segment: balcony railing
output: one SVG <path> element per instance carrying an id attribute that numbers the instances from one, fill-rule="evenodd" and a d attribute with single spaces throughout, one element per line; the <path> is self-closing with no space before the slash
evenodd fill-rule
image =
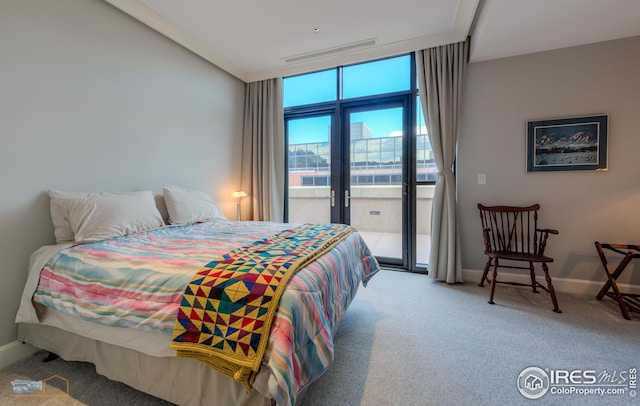
<path id="1" fill-rule="evenodd" d="M 351 187 L 350 194 L 350 210 L 351 224 L 356 227 L 372 250 L 374 255 L 395 258 L 402 258 L 402 185 L 361 185 Z M 289 221 L 293 223 L 316 222 L 330 222 L 330 186 L 296 186 L 289 188 Z M 434 185 L 419 185 L 417 189 L 416 206 L 416 219 L 409 219 L 416 222 L 418 264 L 426 264 L 429 256 L 431 217 L 431 209 Z"/>

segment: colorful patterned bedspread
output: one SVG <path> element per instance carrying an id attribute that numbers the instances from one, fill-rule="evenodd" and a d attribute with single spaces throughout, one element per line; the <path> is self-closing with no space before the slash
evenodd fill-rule
<path id="1" fill-rule="evenodd" d="M 266 348 L 269 333 L 280 299 L 287 283 L 297 270 L 327 252 L 354 231 L 352 227 L 341 224 L 304 224 L 233 250 L 207 264 L 193 276 L 183 295 L 175 324 L 171 346 L 178 356 L 198 359 L 211 367 L 243 384 L 249 393 L 252 391 L 254 379 L 260 368 Z"/>
<path id="2" fill-rule="evenodd" d="M 216 220 L 211 222 L 182 227 L 167 227 L 125 237 L 71 247 L 60 252 L 42 269 L 38 288 L 33 298 L 35 302 L 81 318 L 106 325 L 160 332 L 171 336 L 182 295 L 195 272 L 214 259 L 236 248 L 246 245 L 294 226 L 289 224 Z M 304 386 L 318 378 L 333 360 L 333 331 L 354 296 L 361 280 L 365 284 L 378 270 L 378 264 L 358 233 L 353 233 L 329 252 L 298 271 L 289 282 L 274 318 L 263 363 L 271 371 L 267 382 L 256 382 L 255 388 L 275 399 L 278 405 L 293 405 L 297 395 Z"/>

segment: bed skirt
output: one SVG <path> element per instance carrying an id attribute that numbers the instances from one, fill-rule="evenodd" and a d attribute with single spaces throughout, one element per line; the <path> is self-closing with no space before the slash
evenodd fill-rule
<path id="1" fill-rule="evenodd" d="M 18 323 L 18 339 L 41 349 L 55 353 L 65 360 L 88 362 L 94 364 L 98 373 L 112 380 L 124 383 L 138 390 L 179 405 L 206 405 L 271 406 L 272 401 L 256 390 L 249 395 L 241 384 L 194 359 L 170 357 L 157 357 L 145 354 L 132 349 L 126 348 L 80 336 L 58 328 L 42 324 Z"/>

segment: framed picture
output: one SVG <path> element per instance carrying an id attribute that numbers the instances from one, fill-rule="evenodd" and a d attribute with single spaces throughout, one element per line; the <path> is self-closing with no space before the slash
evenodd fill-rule
<path id="1" fill-rule="evenodd" d="M 608 116 L 604 115 L 536 121 L 528 121 L 527 126 L 527 172 L 582 170 L 590 170 L 603 171 L 607 170 L 607 142 Z"/>

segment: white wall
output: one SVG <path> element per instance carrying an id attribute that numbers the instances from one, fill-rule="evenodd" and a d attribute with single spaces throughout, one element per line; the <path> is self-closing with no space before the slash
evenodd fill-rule
<path id="1" fill-rule="evenodd" d="M 244 84 L 100 0 L 8 0 L 0 2 L 0 181 L 2 189 L 0 201 L 0 346 L 16 339 L 14 319 L 25 278 L 30 253 L 42 245 L 54 242 L 46 190 L 53 188 L 72 191 L 125 191 L 147 189 L 159 191 L 164 182 L 207 191 L 220 203 L 228 217 L 235 217 L 235 201 L 229 196 L 239 185 Z"/>
<path id="2" fill-rule="evenodd" d="M 458 191 L 464 268 L 482 269 L 485 262 L 477 203 L 523 205 L 537 202 L 541 204 L 540 221 L 541 226 L 559 229 L 560 235 L 551 237 L 547 253 L 556 259 L 550 268 L 553 277 L 570 279 L 569 284 L 596 280 L 599 286 L 605 279 L 593 241 L 640 244 L 640 157 L 640 126 L 638 120 L 640 113 L 640 37 L 626 39 L 490 61 L 470 64 L 465 84 L 458 166 Z M 531 120 L 601 114 L 609 115 L 609 170 L 605 172 L 583 171 L 526 173 L 526 121 Z M 631 264 L 622 281 L 640 286 L 640 261 Z M 478 185 L 477 176 L 480 172 L 487 175 L 487 185 Z M 616 264 L 621 257 L 612 257 Z"/>

